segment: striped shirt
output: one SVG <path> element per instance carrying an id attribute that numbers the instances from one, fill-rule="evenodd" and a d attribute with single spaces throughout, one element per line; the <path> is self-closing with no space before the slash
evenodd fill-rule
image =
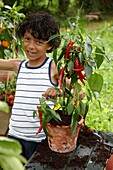
<path id="1" fill-rule="evenodd" d="M 45 134 L 43 131 L 43 129 L 37 136 L 36 133 L 40 125 L 39 119 L 37 117 L 33 118 L 33 111 L 36 110 L 37 110 L 37 105 L 39 105 L 39 98 L 42 97 L 42 93 L 44 93 L 48 88 L 52 87 L 56 87 L 58 85 L 52 83 L 50 74 L 51 66 L 52 59 L 48 57 L 46 59 L 40 66 L 36 67 L 32 67 L 28 66 L 28 61 L 23 61 L 20 66 L 18 74 L 17 81 L 15 97 L 14 104 L 12 109 L 12 113 L 9 126 L 9 135 L 22 139 L 29 141 L 32 141 L 39 142 L 43 139 L 45 138 Z"/>

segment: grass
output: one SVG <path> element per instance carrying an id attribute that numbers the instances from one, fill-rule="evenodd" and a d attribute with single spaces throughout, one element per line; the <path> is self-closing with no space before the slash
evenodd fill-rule
<path id="1" fill-rule="evenodd" d="M 97 101 L 94 101 L 90 106 L 89 113 L 88 113 L 85 121 L 87 125 L 93 129 L 105 131 L 109 132 L 113 132 L 113 91 L 113 73 L 112 75 L 113 69 L 113 20 L 108 18 L 107 19 L 100 22 L 92 22 L 87 24 L 86 28 L 86 32 L 94 39 L 98 36 L 98 39 L 99 37 L 102 44 L 103 44 L 106 50 L 107 57 L 110 59 L 110 62 L 104 61 L 104 62 L 99 72 L 103 75 L 104 75 L 104 83 L 99 99 L 100 100 L 102 109 L 100 110 L 99 106 Z"/>

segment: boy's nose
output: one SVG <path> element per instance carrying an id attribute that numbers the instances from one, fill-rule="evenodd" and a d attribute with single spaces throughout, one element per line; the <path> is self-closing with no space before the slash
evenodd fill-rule
<path id="1" fill-rule="evenodd" d="M 29 46 L 29 48 L 33 48 L 34 50 L 36 43 L 35 41 L 30 41 Z"/>

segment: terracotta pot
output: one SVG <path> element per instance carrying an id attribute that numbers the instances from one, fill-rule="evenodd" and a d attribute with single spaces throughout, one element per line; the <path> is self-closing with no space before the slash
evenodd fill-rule
<path id="1" fill-rule="evenodd" d="M 9 111 L 10 109 L 9 113 L 7 113 L 0 111 L 0 136 L 7 136 L 8 129 L 9 125 L 9 121 L 11 114 L 11 106 L 10 108 Z"/>
<path id="2" fill-rule="evenodd" d="M 56 152 L 63 153 L 67 153 L 72 151 L 76 148 L 77 144 L 77 140 L 78 138 L 79 132 L 83 123 L 84 119 L 82 118 L 78 123 L 78 125 L 76 131 L 74 135 L 72 135 L 70 130 L 70 126 L 55 126 L 49 123 L 46 124 L 46 126 L 48 133 L 53 137 L 49 137 L 48 135 L 47 139 L 48 137 L 48 143 L 51 150 Z"/>
<path id="3" fill-rule="evenodd" d="M 11 114 L 11 106 L 10 108 L 10 112 L 8 113 L 7 113 L 0 111 L 0 136 L 7 136 L 8 127 L 9 125 L 9 121 Z M 12 79 L 14 75 L 14 73 L 15 72 L 11 71 L 0 70 L 0 82 L 4 82 L 3 83 L 8 79 Z M 5 100 L 5 96 L 2 94 L 0 94 L 0 100 L 4 101 Z"/>
<path id="4" fill-rule="evenodd" d="M 113 153 L 107 161 L 106 166 L 106 170 L 113 170 Z"/>

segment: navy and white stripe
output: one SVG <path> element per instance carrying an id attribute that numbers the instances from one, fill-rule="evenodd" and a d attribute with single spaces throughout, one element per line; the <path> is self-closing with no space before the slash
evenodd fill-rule
<path id="1" fill-rule="evenodd" d="M 46 137 L 43 131 L 41 131 L 41 133 L 36 136 L 36 133 L 40 125 L 39 119 L 37 117 L 33 118 L 33 111 L 37 109 L 37 105 L 39 105 L 39 98 L 42 97 L 42 93 L 43 93 L 49 88 L 57 85 L 52 83 L 50 73 L 52 59 L 47 57 L 45 61 L 40 66 L 36 67 L 29 67 L 28 65 L 28 61 L 24 61 L 21 63 L 17 79 L 17 83 L 15 97 L 14 104 L 12 109 L 12 113 L 10 121 L 9 130 L 9 135 L 15 136 L 15 137 L 23 139 L 28 141 L 32 141 L 39 142 Z"/>

